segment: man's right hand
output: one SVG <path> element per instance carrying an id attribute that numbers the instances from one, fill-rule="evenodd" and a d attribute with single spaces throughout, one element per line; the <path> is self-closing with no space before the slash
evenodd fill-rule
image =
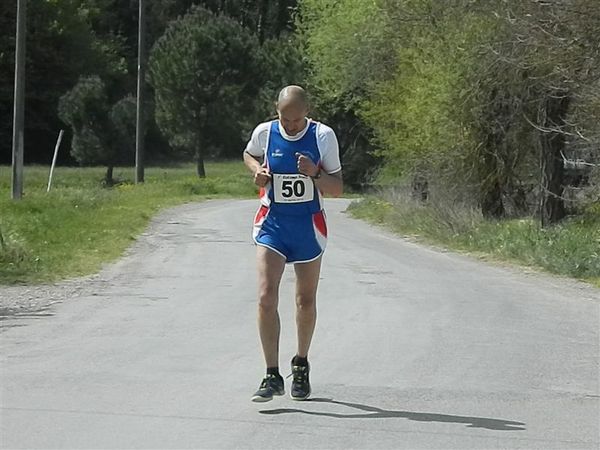
<path id="1" fill-rule="evenodd" d="M 261 167 L 255 172 L 254 177 L 254 181 L 256 185 L 262 188 L 263 187 L 270 181 L 271 177 L 271 176 L 268 170 L 264 167 Z"/>

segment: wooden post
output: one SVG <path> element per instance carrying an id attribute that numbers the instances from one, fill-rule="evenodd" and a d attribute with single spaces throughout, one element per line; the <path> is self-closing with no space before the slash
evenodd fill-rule
<path id="1" fill-rule="evenodd" d="M 145 79 L 146 66 L 145 31 L 146 27 L 145 14 L 145 0 L 139 0 L 138 46 L 138 68 L 137 91 L 136 128 L 136 155 L 135 159 L 136 167 L 136 174 L 135 179 L 136 183 L 144 183 L 144 136 L 145 132 L 144 113 L 144 105 L 145 91 L 144 87 Z"/>
<path id="2" fill-rule="evenodd" d="M 52 179 L 53 177 L 53 173 L 55 166 L 57 158 L 58 151 L 61 143 L 64 132 L 65 131 L 61 129 L 56 143 L 52 162 L 50 171 L 48 184 L 47 188 L 47 192 L 49 192 L 51 188 Z"/>
<path id="3" fill-rule="evenodd" d="M 24 150 L 24 103 L 25 69 L 26 33 L 26 0 L 17 0 L 17 17 L 16 40 L 14 96 L 13 132 L 12 151 L 12 199 L 17 200 L 22 198 L 23 190 L 23 172 Z"/>

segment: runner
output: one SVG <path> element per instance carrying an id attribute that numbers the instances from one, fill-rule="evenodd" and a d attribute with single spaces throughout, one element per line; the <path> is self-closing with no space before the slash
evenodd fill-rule
<path id="1" fill-rule="evenodd" d="M 306 93 L 300 86 L 288 86 L 280 91 L 277 103 L 278 119 L 257 125 L 244 152 L 244 162 L 254 175 L 254 181 L 260 188 L 260 206 L 254 220 L 253 237 L 257 247 L 258 285 L 258 327 L 267 369 L 266 374 L 252 400 L 258 402 L 265 402 L 285 392 L 283 379 L 279 372 L 279 347 L 280 321 L 278 311 L 279 286 L 286 263 L 293 264 L 296 276 L 296 302 L 297 352 L 291 362 L 293 379 L 291 391 L 292 400 L 306 400 L 310 395 L 308 354 L 316 321 L 316 296 L 322 257 L 327 241 L 326 219 L 323 209 L 322 194 L 337 196 L 342 194 L 343 186 L 337 139 L 332 129 L 306 117 L 309 111 Z"/>

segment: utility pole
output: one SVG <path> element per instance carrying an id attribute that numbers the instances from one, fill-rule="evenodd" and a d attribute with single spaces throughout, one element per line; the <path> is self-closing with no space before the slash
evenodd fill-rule
<path id="1" fill-rule="evenodd" d="M 144 183 L 144 137 L 145 133 L 144 112 L 144 96 L 145 91 L 144 87 L 146 67 L 146 52 L 145 37 L 146 31 L 145 8 L 145 0 L 139 0 L 138 44 L 138 68 L 137 91 L 136 128 L 136 155 L 135 159 L 136 167 L 135 183 Z"/>
<path id="2" fill-rule="evenodd" d="M 17 7 L 16 47 L 15 58 L 14 104 L 13 125 L 12 156 L 12 199 L 16 200 L 21 199 L 23 192 L 23 170 L 24 148 L 24 102 L 25 68 L 26 32 L 26 0 L 17 0 Z"/>

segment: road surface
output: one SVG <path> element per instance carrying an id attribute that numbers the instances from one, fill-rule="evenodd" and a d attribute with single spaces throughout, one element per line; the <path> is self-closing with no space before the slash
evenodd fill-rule
<path id="1" fill-rule="evenodd" d="M 474 448 L 596 449 L 600 447 L 599 370 L 600 290 L 579 283 L 489 264 L 451 253 L 425 248 L 344 215 L 348 200 L 329 200 L 330 241 L 322 272 L 317 330 L 311 352 L 313 401 L 297 403 L 286 397 L 261 405 L 249 401 L 264 374 L 255 321 L 255 266 L 249 224 L 257 203 L 253 201 L 215 201 L 181 206 L 161 213 L 122 260 L 103 269 L 92 292 L 52 306 L 45 315 L 4 319 L 1 340 L 1 447 L 6 448 L 335 448 L 461 449 Z M 294 351 L 293 302 L 293 270 L 287 269 L 282 286 L 281 301 L 282 326 L 281 365 L 286 373 Z"/>

